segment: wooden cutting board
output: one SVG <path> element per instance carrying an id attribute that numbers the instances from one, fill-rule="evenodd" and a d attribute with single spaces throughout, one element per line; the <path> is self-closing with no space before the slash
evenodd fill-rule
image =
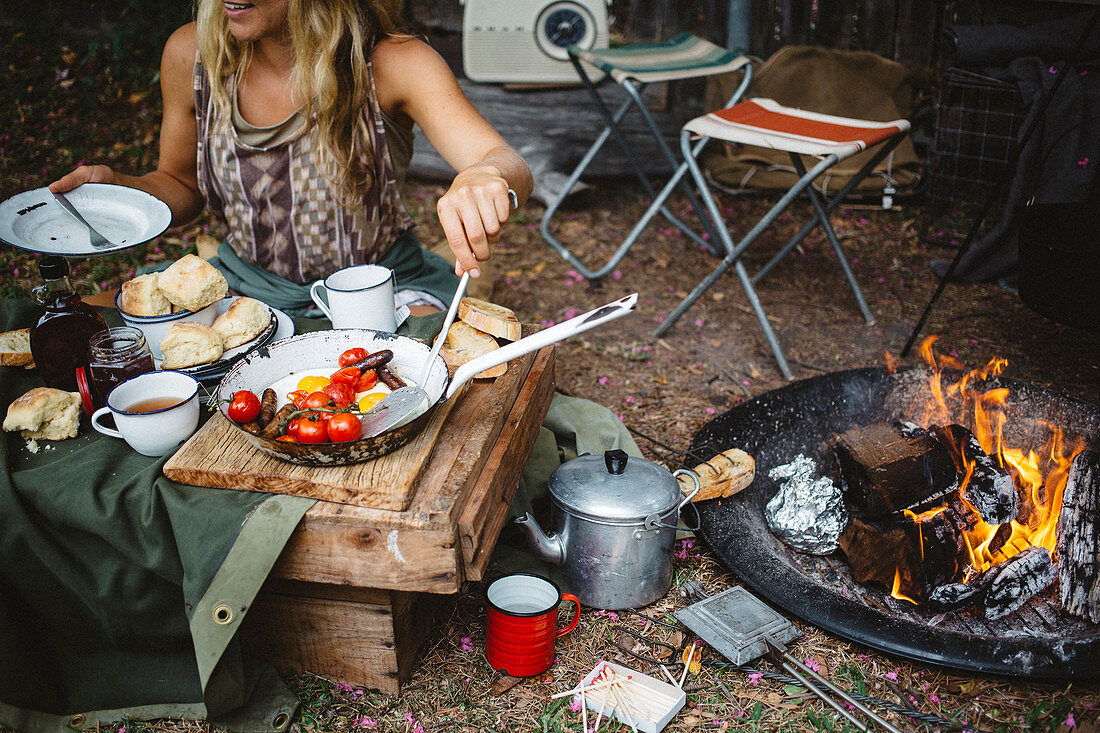
<path id="1" fill-rule="evenodd" d="M 425 429 L 398 450 L 370 461 L 344 466 L 318 467 L 299 465 L 268 456 L 250 445 L 220 412 L 212 416 L 165 464 L 163 472 L 171 480 L 190 485 L 293 495 L 370 508 L 404 511 L 409 505 L 419 473 L 429 460 L 441 429 L 453 405 L 470 395 L 461 394 L 437 406 Z"/>

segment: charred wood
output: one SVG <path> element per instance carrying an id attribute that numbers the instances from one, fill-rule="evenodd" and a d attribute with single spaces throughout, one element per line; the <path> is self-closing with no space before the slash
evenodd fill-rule
<path id="1" fill-rule="evenodd" d="M 867 426 L 857 426 L 836 437 L 833 443 L 847 501 L 854 512 L 866 520 L 879 520 L 893 515 L 898 519 L 904 510 L 917 510 L 959 488 L 959 480 L 954 463 L 947 449 L 925 431 L 886 423 L 877 423 Z"/>
<path id="2" fill-rule="evenodd" d="M 1049 552 L 1046 548 L 1033 546 L 1026 549 L 1009 559 L 997 565 L 990 572 L 996 572 L 985 598 L 985 618 L 992 620 L 998 619 L 1014 611 L 1053 582 L 1056 576 L 1056 571 Z"/>
<path id="3" fill-rule="evenodd" d="M 888 592 L 893 590 L 896 576 L 900 593 L 919 603 L 926 599 L 929 590 L 964 578 L 966 553 L 965 541 L 958 517 L 947 507 L 942 511 L 893 523 L 887 528 L 854 517 L 841 535 L 839 543 L 858 582 L 878 585 Z"/>
<path id="4" fill-rule="evenodd" d="M 1100 624 L 1100 453 L 1085 449 L 1074 457 L 1065 485 L 1056 536 L 1056 550 L 1059 560 L 1060 599 L 1062 607 L 1069 613 Z"/>
<path id="5" fill-rule="evenodd" d="M 949 583 L 933 589 L 928 598 L 930 609 L 937 611 L 951 611 L 983 604 L 992 582 L 996 575 L 996 571 L 987 571 L 965 583 Z"/>
<path id="6" fill-rule="evenodd" d="M 993 525 L 1005 524 L 1015 518 L 1018 510 L 1017 491 L 1011 474 L 986 452 L 971 431 L 960 425 L 955 424 L 947 426 L 936 426 L 931 431 L 949 451 L 955 463 L 957 473 L 964 477 L 962 489 L 966 499 L 978 512 L 986 523 Z"/>

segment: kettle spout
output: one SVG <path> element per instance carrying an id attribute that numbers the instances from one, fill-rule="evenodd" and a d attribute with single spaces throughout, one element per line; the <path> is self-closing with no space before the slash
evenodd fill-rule
<path id="1" fill-rule="evenodd" d="M 565 560 L 565 552 L 564 543 L 559 534 L 551 533 L 548 537 L 537 522 L 530 514 L 526 513 L 514 520 L 515 524 L 522 525 L 527 534 L 529 543 L 538 557 L 551 563 L 561 565 Z"/>

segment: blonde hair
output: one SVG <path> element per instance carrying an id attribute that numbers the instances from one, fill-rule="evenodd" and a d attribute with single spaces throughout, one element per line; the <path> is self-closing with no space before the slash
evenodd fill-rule
<path id="1" fill-rule="evenodd" d="M 343 204 L 361 204 L 374 185 L 374 154 L 366 111 L 371 103 L 368 62 L 374 46 L 385 37 L 399 34 L 400 14 L 395 0 L 289 0 L 287 17 L 288 35 L 296 59 L 291 82 L 294 98 L 302 103 L 327 179 Z M 199 0 L 197 14 L 199 56 L 209 76 L 217 112 L 230 120 L 229 79 L 235 76 L 238 81 L 252 58 L 252 43 L 238 41 L 231 35 L 222 0 Z"/>

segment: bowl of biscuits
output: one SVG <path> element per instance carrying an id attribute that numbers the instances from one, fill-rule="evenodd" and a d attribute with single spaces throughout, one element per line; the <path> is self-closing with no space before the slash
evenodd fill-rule
<path id="1" fill-rule="evenodd" d="M 122 321 L 141 330 L 159 368 L 195 372 L 224 372 L 229 357 L 241 354 L 266 334 L 274 334 L 277 320 L 271 309 L 260 301 L 245 297 L 229 298 L 227 280 L 213 265 L 194 255 L 185 255 L 163 271 L 145 274 L 123 283 L 114 301 Z"/>

